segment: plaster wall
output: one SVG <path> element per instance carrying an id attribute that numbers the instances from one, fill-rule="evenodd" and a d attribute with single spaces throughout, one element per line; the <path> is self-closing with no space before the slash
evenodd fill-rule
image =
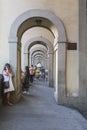
<path id="1" fill-rule="evenodd" d="M 1 23 L 0 28 L 1 26 L 0 37 L 1 41 L 0 56 L 0 58 L 2 54 L 4 58 L 1 58 L 0 63 L 2 66 L 0 66 L 0 72 L 2 69 L 3 64 L 4 66 L 4 63 L 9 61 L 9 46 L 8 42 L 9 32 L 12 24 L 17 17 L 26 11 L 30 9 L 46 9 L 52 12 L 57 16 L 60 18 L 64 25 L 66 32 L 68 41 L 71 42 L 77 42 L 78 44 L 78 0 L 75 1 L 71 0 L 55 0 L 55 2 L 52 0 L 50 0 L 50 2 L 46 0 L 21 0 L 23 1 L 19 0 L 20 1 L 16 0 L 0 0 L 1 4 L 0 6 L 2 7 L 1 9 L 1 13 L 0 20 L 1 18 Z M 67 55 L 67 60 L 68 62 L 70 58 L 71 57 Z M 67 61 L 67 66 L 69 64 Z M 69 76 L 73 76 L 71 75 L 69 74 Z M 6 51 L 1 51 L 4 50 Z"/>
<path id="2" fill-rule="evenodd" d="M 70 50 L 70 52 L 68 49 L 67 54 L 68 55 L 67 62 L 67 66 L 66 70 L 67 68 L 66 75 L 67 75 L 66 80 L 67 94 L 67 96 L 78 96 L 79 88 L 78 79 L 79 75 L 78 70 L 79 72 L 78 67 L 78 51 L 74 50 Z"/>
<path id="3" fill-rule="evenodd" d="M 80 14 L 80 18 L 79 21 L 80 19 L 79 28 L 80 26 L 79 31 L 79 52 L 80 50 L 79 57 L 79 72 L 80 86 L 80 93 L 81 97 L 87 97 L 87 13 L 86 0 L 80 0 L 80 10 L 79 8 L 80 11 L 79 16 Z M 87 104 L 86 105 L 87 107 Z"/>
<path id="4" fill-rule="evenodd" d="M 46 0 L 21 0 L 23 1 L 19 0 L 1 0 L 0 2 L 1 10 L 0 21 L 2 21 L 2 24 L 0 24 L 0 35 L 1 43 L 5 45 L 4 48 L 6 52 L 7 53 L 3 54 L 5 53 L 0 51 L 1 52 L 0 54 L 4 55 L 5 58 L 6 56 L 6 60 L 10 60 L 8 58 L 9 53 L 8 38 L 11 25 L 18 16 L 26 11 L 30 9 L 46 9 L 51 11 L 62 20 L 66 29 L 67 33 L 68 40 L 72 42 L 77 42 L 78 40 L 78 0 L 72 1 L 74 0 L 55 0 L 55 2 L 52 0 L 50 0 L 50 2 Z M 6 62 L 2 60 L 1 59 L 0 64 Z M 3 49 L 3 45 L 0 49 L 1 50 Z"/>

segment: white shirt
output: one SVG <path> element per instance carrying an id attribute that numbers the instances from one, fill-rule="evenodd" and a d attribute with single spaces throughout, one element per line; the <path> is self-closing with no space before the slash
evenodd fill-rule
<path id="1" fill-rule="evenodd" d="M 3 71 L 4 82 L 9 81 L 9 76 L 8 74 L 7 76 L 5 71 Z"/>

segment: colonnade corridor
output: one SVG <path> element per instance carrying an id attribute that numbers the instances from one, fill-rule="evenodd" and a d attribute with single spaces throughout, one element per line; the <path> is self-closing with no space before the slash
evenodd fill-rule
<path id="1" fill-rule="evenodd" d="M 62 106 L 56 104 L 54 97 L 54 88 L 48 87 L 46 81 L 41 81 L 35 80 L 33 84 L 30 87 L 30 95 L 23 95 L 20 101 L 12 106 L 2 106 L 0 109 L 0 130 L 87 130 L 87 121 L 78 111 Z"/>

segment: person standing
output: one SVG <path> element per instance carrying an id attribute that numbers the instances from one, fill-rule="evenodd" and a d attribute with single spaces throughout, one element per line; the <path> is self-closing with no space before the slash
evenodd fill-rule
<path id="1" fill-rule="evenodd" d="M 29 77 L 30 79 L 29 67 L 27 65 L 25 68 L 25 72 L 23 74 L 23 71 L 21 76 L 23 77 L 22 80 L 22 88 L 23 94 L 25 94 L 29 95 Z"/>
<path id="2" fill-rule="evenodd" d="M 41 73 L 40 68 L 37 67 L 36 71 L 36 75 L 35 73 L 37 79 L 39 80 Z"/>
<path id="3" fill-rule="evenodd" d="M 13 105 L 10 100 L 11 94 L 12 91 L 16 91 L 15 90 L 12 80 L 13 74 L 12 69 L 9 63 L 6 63 L 5 65 L 2 73 L 4 78 L 4 94 L 6 95 L 4 101 L 5 102 L 9 105 L 11 105 L 9 106 Z"/>
<path id="4" fill-rule="evenodd" d="M 34 70 L 34 68 L 32 64 L 30 68 L 29 66 L 30 78 L 30 82 L 33 83 Z"/>

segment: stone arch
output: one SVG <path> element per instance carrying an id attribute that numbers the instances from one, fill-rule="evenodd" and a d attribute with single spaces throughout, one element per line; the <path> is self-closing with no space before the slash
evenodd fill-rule
<path id="1" fill-rule="evenodd" d="M 28 53 L 28 49 L 31 44 L 32 43 L 36 41 L 41 41 L 45 43 L 49 51 L 52 52 L 53 51 L 52 44 L 49 40 L 41 36 L 37 36 L 39 37 L 35 37 L 30 39 L 25 43 L 24 52 L 24 53 Z"/>
<path id="2" fill-rule="evenodd" d="M 29 52 L 28 54 L 28 48 L 30 48 L 30 46 L 36 41 L 37 41 L 41 42 L 39 41 L 44 42 L 42 43 L 46 45 L 48 49 L 49 59 L 49 64 L 48 62 L 49 66 L 48 69 L 49 67 L 49 86 L 53 86 L 53 63 L 52 65 L 53 57 L 53 47 L 51 42 L 47 39 L 43 37 L 39 36 L 37 37 L 35 37 L 28 40 L 25 44 L 24 48 L 24 52 L 25 56 L 24 54 L 24 59 L 27 59 L 25 60 L 27 63 L 25 63 L 25 66 L 28 65 L 28 61 L 27 58 L 28 60 L 29 54 L 28 56 Z"/>
<path id="3" fill-rule="evenodd" d="M 47 52 L 45 52 L 40 49 L 38 50 L 34 50 L 34 51 L 30 53 L 30 57 L 33 57 L 31 58 L 32 60 L 30 61 L 34 61 L 33 62 L 35 66 L 36 64 L 35 60 L 36 61 L 35 59 L 41 57 L 42 57 L 42 60 L 40 61 L 45 61 L 42 63 L 45 63 L 40 65 L 44 65 L 42 66 L 46 67 L 45 62 L 47 60 L 45 60 L 47 57 Z M 32 64 L 33 63 L 31 63 L 31 64 Z"/>
<path id="4" fill-rule="evenodd" d="M 18 16 L 14 22 L 13 23 L 10 30 L 9 38 L 9 42 L 13 41 L 17 42 L 18 38 L 17 37 L 17 33 L 18 29 L 22 23 L 28 19 L 32 18 L 33 17 L 42 17 L 47 19 L 53 23 L 53 26 L 54 24 L 56 28 L 58 33 L 59 33 L 59 37 L 58 40 L 59 42 L 63 42 L 66 41 L 66 35 L 63 23 L 62 22 L 59 18 L 55 16 L 56 15 L 51 12 L 47 10 L 36 9 L 32 9 L 30 10 L 29 10 L 23 13 L 19 16 Z"/>
<path id="5" fill-rule="evenodd" d="M 58 52 L 56 53 L 58 58 L 57 61 L 58 66 L 57 70 L 58 68 L 57 76 L 58 74 L 57 79 L 56 90 L 55 95 L 56 101 L 61 100 L 58 102 L 61 102 L 62 96 L 65 96 L 65 67 L 66 47 L 65 42 L 66 44 L 66 35 L 65 31 L 64 26 L 60 19 L 51 12 L 47 10 L 36 9 L 32 9 L 23 13 L 19 16 L 16 19 L 13 23 L 10 30 L 8 41 L 10 43 L 9 48 L 10 48 L 9 51 L 9 60 L 13 67 L 14 72 L 16 76 L 15 80 L 15 84 L 17 87 L 17 89 L 18 95 L 20 90 L 18 87 L 19 86 L 21 85 L 20 81 L 17 80 L 20 79 L 20 74 L 19 76 L 20 70 L 19 66 L 22 64 L 20 62 L 21 60 L 20 54 L 21 50 L 21 46 L 17 44 L 19 40 L 17 36 L 17 32 L 21 24 L 28 19 L 32 18 L 33 17 L 42 17 L 47 19 L 52 22 L 53 25 L 55 25 L 55 27 L 58 33 L 58 37 L 56 39 L 55 44 L 56 42 L 56 46 L 55 50 Z M 18 60 L 19 58 L 20 60 Z"/>
<path id="6" fill-rule="evenodd" d="M 47 64 L 48 58 L 47 60 L 48 57 L 47 50 L 46 46 L 44 49 L 41 45 L 41 47 L 37 46 L 33 47 L 35 48 L 30 49 L 29 54 L 30 52 L 30 57 L 34 56 L 35 53 L 38 52 L 42 53 L 44 57 L 43 56 L 44 61 L 43 59 L 43 64 L 42 65 L 46 68 L 47 68 Z M 35 65 L 36 65 L 36 61 L 35 63 L 36 59 L 35 57 L 34 64 Z M 32 61 L 29 59 L 28 59 L 28 60 Z M 30 62 L 29 61 L 29 63 L 30 63 Z M 31 64 L 32 64 L 32 63 L 31 62 Z"/>

